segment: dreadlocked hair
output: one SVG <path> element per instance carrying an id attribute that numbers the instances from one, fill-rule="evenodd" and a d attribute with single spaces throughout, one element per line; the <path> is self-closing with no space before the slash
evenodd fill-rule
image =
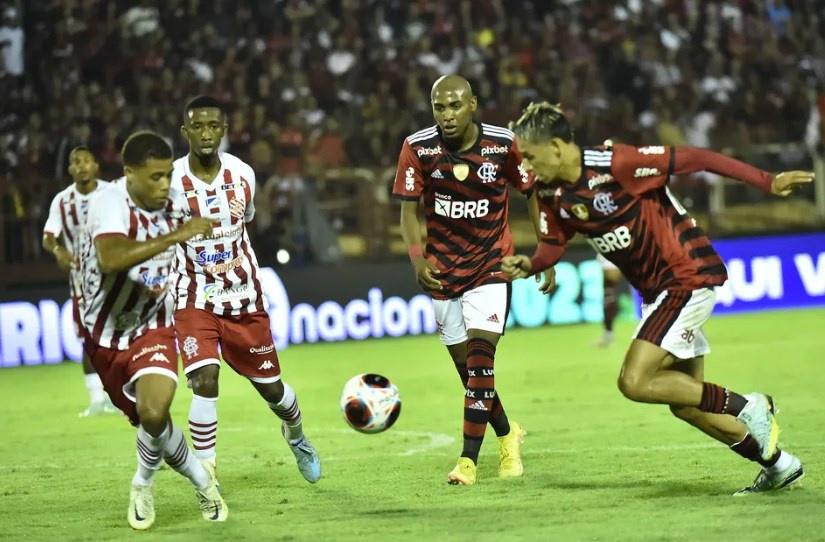
<path id="1" fill-rule="evenodd" d="M 566 142 L 571 142 L 573 138 L 573 132 L 560 104 L 552 104 L 544 100 L 543 102 L 532 102 L 524 109 L 520 117 L 514 122 L 509 122 L 509 128 L 521 138 L 527 140 L 547 140 L 555 138 L 559 138 Z"/>

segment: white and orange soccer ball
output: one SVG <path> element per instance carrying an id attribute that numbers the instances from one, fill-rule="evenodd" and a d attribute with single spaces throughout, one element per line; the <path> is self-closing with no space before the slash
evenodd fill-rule
<path id="1" fill-rule="evenodd" d="M 401 402 L 398 388 L 386 377 L 376 374 L 369 373 L 357 375 L 348 380 L 344 387 L 340 400 L 340 405 L 346 421 L 355 430 L 365 433 L 379 433 L 391 427 L 397 419 L 401 410 Z"/>

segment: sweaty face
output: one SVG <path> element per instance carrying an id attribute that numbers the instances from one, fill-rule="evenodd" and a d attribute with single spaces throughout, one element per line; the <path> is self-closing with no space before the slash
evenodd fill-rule
<path id="1" fill-rule="evenodd" d="M 83 150 L 79 150 L 72 153 L 70 157 L 69 168 L 69 173 L 75 182 L 87 181 L 96 177 L 98 170 L 98 164 L 95 158 L 90 152 Z"/>
<path id="2" fill-rule="evenodd" d="M 461 137 L 468 128 L 472 121 L 473 114 L 476 108 L 476 99 L 465 90 L 461 89 L 438 89 L 433 92 L 431 100 L 434 118 L 446 138 L 453 139 Z"/>
<path id="3" fill-rule="evenodd" d="M 150 158 L 141 166 L 133 168 L 125 168 L 128 183 L 133 197 L 139 205 L 148 210 L 159 210 L 165 207 L 170 188 L 170 182 L 172 171 L 172 159 L 158 159 Z"/>
<path id="4" fill-rule="evenodd" d="M 526 169 L 533 172 L 536 176 L 538 181 L 546 183 L 553 181 L 558 173 L 560 165 L 560 156 L 558 152 L 558 147 L 550 141 L 541 141 L 519 140 L 519 144 L 523 157 L 523 164 Z"/>
<path id="5" fill-rule="evenodd" d="M 186 114 L 182 132 L 190 147 L 191 152 L 199 156 L 209 156 L 217 153 L 219 145 L 227 129 L 227 123 L 220 109 L 208 107 L 189 110 Z"/>

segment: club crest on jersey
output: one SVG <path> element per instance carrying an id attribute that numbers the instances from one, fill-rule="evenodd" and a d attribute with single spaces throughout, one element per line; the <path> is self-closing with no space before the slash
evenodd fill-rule
<path id="1" fill-rule="evenodd" d="M 198 354 L 199 348 L 198 342 L 196 337 L 192 336 L 187 336 L 182 342 L 181 347 L 187 359 L 191 359 Z"/>
<path id="2" fill-rule="evenodd" d="M 607 192 L 598 192 L 593 199 L 593 205 L 596 210 L 604 215 L 608 215 L 619 209 L 614 202 L 611 194 Z"/>
<path id="3" fill-rule="evenodd" d="M 497 175 L 498 165 L 494 163 L 485 161 L 477 170 L 477 174 L 481 181 L 486 184 L 491 183 L 496 181 Z"/>
<path id="4" fill-rule="evenodd" d="M 584 204 L 575 204 L 570 208 L 573 213 L 579 220 L 586 221 L 589 219 L 589 212 L 587 208 Z"/>
<path id="5" fill-rule="evenodd" d="M 468 164 L 463 163 L 453 164 L 452 171 L 454 176 L 458 181 L 462 182 L 468 177 L 470 169 Z"/>
<path id="6" fill-rule="evenodd" d="M 232 216 L 235 218 L 239 219 L 243 217 L 245 212 L 245 201 L 241 199 L 237 198 L 233 198 L 229 204 L 231 217 Z"/>

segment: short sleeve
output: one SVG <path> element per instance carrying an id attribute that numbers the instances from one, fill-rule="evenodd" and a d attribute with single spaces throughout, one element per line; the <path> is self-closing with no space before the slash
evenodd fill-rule
<path id="1" fill-rule="evenodd" d="M 400 199 L 417 201 L 423 192 L 424 186 L 423 176 L 420 163 L 417 157 L 413 152 L 407 140 L 405 140 L 399 156 L 397 169 L 393 187 L 393 196 Z"/>
<path id="2" fill-rule="evenodd" d="M 523 164 L 523 158 L 516 139 L 514 139 L 510 147 L 504 167 L 504 174 L 510 184 L 519 191 L 525 194 L 529 194 L 532 190 L 535 182 L 535 178 L 532 172 L 528 172 Z"/>
<path id="3" fill-rule="evenodd" d="M 539 232 L 541 241 L 550 245 L 564 247 L 575 234 L 575 231 L 567 227 L 557 212 L 552 202 L 542 198 L 539 201 Z"/>
<path id="4" fill-rule="evenodd" d="M 60 195 L 57 195 L 52 201 L 50 207 L 48 217 L 44 226 L 44 234 L 51 234 L 56 237 L 60 236 L 62 232 L 62 221 L 60 205 Z"/>
<path id="5" fill-rule="evenodd" d="M 130 227 L 130 211 L 125 197 L 116 187 L 93 194 L 90 199 L 87 222 L 88 233 L 92 240 L 102 235 L 111 235 L 111 234 L 128 236 Z"/>
<path id="6" fill-rule="evenodd" d="M 672 147 L 664 146 L 655 146 L 637 147 L 616 144 L 613 148 L 611 171 L 615 179 L 632 195 L 637 195 L 660 188 L 666 184 L 673 170 L 673 159 L 674 155 Z"/>

